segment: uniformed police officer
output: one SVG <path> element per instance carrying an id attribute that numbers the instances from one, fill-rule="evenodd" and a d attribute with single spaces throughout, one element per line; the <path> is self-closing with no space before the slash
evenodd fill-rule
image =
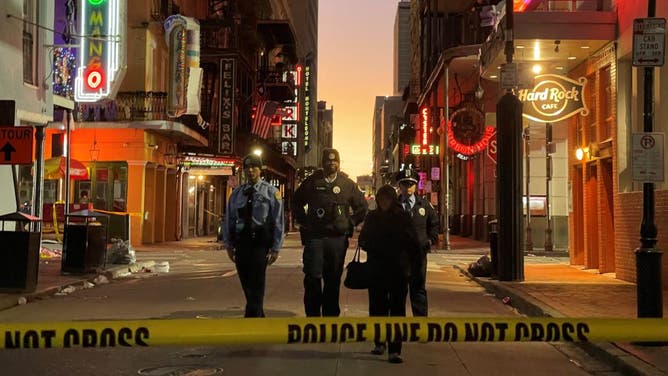
<path id="1" fill-rule="evenodd" d="M 230 196 L 225 214 L 225 224 L 223 228 L 223 242 L 229 257 L 235 263 L 241 284 L 246 298 L 245 317 L 264 317 L 263 305 L 265 282 L 266 266 L 274 263 L 278 257 L 278 253 L 282 245 L 284 232 L 283 205 L 280 190 L 261 179 L 262 160 L 258 155 L 250 154 L 244 158 L 243 165 L 248 181 L 234 190 Z"/>
<path id="2" fill-rule="evenodd" d="M 340 312 L 339 301 L 340 281 L 349 238 L 352 234 L 355 226 L 363 220 L 367 211 L 367 204 L 362 192 L 354 182 L 339 171 L 340 157 L 336 149 L 324 149 L 322 160 L 322 169 L 316 171 L 303 182 L 296 191 L 294 197 L 295 217 L 300 227 L 301 239 L 304 246 L 303 259 L 305 312 L 307 316 L 338 316 Z"/>
<path id="3" fill-rule="evenodd" d="M 417 195 L 416 190 L 419 179 L 418 173 L 409 166 L 397 173 L 396 180 L 397 180 L 400 192 L 399 200 L 404 209 L 411 214 L 413 225 L 418 235 L 419 242 L 421 247 L 421 257 L 417 258 L 412 267 L 411 274 L 409 281 L 409 292 L 413 316 L 427 316 L 428 312 L 428 303 L 426 289 L 426 280 L 427 254 L 430 250 L 431 246 L 436 244 L 438 239 L 438 230 L 439 226 L 438 217 L 433 207 L 429 201 Z"/>

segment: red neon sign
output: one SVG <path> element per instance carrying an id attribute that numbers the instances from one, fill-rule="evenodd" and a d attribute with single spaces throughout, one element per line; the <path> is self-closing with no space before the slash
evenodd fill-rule
<path id="1" fill-rule="evenodd" d="M 425 146 L 429 145 L 429 128 L 430 130 L 429 123 L 430 118 L 429 114 L 429 110 L 427 107 L 423 107 L 421 111 L 421 145 Z"/>
<path id="2" fill-rule="evenodd" d="M 528 7 L 531 4 L 532 0 L 513 0 L 513 8 L 514 12 L 524 12 Z"/>
<path id="3" fill-rule="evenodd" d="M 84 75 L 84 80 L 86 87 L 90 90 L 96 90 L 102 87 L 105 83 L 105 75 L 103 70 L 99 68 L 95 68 L 91 69 L 88 69 Z"/>
<path id="4" fill-rule="evenodd" d="M 495 128 L 490 126 L 485 127 L 484 132 L 480 140 L 475 143 L 471 145 L 467 145 L 460 142 L 455 139 L 452 128 L 452 123 L 450 120 L 448 123 L 448 146 L 452 149 L 461 154 L 469 156 L 480 152 L 484 150 L 488 145 L 492 137 L 495 133 Z"/>

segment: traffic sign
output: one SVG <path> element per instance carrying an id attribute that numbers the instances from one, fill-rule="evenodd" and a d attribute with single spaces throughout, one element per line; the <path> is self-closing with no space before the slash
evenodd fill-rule
<path id="1" fill-rule="evenodd" d="M 648 67 L 663 66 L 664 62 L 665 48 L 666 18 L 643 18 L 641 19 L 634 19 L 633 30 L 633 44 L 632 48 L 633 62 L 633 66 L 643 66 Z"/>
<path id="2" fill-rule="evenodd" d="M 0 164 L 33 164 L 33 128 L 29 127 L 0 126 Z"/>
<path id="3" fill-rule="evenodd" d="M 497 133 L 495 132 L 491 137 L 488 144 L 487 149 L 487 154 L 490 159 L 496 164 L 497 162 Z"/>
<path id="4" fill-rule="evenodd" d="M 633 133 L 632 142 L 632 162 L 633 180 L 641 182 L 664 182 L 664 134 L 655 132 L 644 132 L 642 133 Z"/>

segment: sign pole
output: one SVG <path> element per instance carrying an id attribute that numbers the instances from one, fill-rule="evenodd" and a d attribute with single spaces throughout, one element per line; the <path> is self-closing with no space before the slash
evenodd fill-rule
<path id="1" fill-rule="evenodd" d="M 498 276 L 500 281 L 524 281 L 524 265 L 523 254 L 521 249 L 523 220 L 522 205 L 522 103 L 509 87 L 496 105 L 497 118 L 497 202 L 499 258 L 498 263 Z M 512 64 L 513 54 L 513 2 L 507 0 L 506 5 L 505 53 L 507 66 Z"/>
<path id="2" fill-rule="evenodd" d="M 662 252 L 655 248 L 658 230 L 654 221 L 655 212 L 654 183 L 650 182 L 643 182 L 643 213 L 640 231 L 641 247 L 635 250 L 636 258 L 637 313 L 638 318 L 651 317 L 663 317 L 661 262 Z M 644 101 L 643 128 L 644 132 L 653 132 L 654 72 L 654 66 L 644 66 Z M 648 0 L 648 17 L 654 17 L 656 10 L 655 0 Z"/>

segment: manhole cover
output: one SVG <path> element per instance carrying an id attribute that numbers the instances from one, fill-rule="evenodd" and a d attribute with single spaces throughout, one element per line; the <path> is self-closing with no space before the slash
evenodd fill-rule
<path id="1" fill-rule="evenodd" d="M 162 367 L 156 367 L 140 369 L 138 372 L 139 375 L 152 376 L 215 376 L 222 375 L 224 369 L 218 368 L 213 368 L 194 366 L 166 366 Z"/>

